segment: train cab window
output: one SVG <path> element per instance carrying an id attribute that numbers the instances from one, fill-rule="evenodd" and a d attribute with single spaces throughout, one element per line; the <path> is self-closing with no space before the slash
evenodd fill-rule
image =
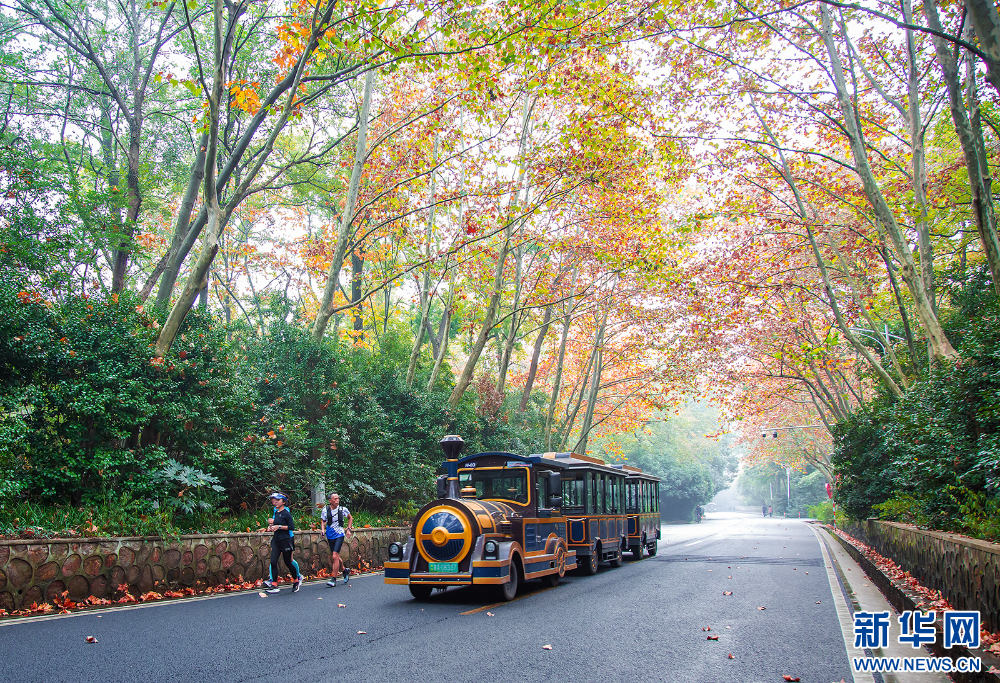
<path id="1" fill-rule="evenodd" d="M 549 480 L 547 476 L 538 476 L 536 480 L 536 505 L 538 509 L 546 508 L 549 495 Z"/>
<path id="2" fill-rule="evenodd" d="M 563 510 L 567 512 L 583 512 L 586 503 L 585 494 L 585 483 L 583 479 L 566 479 L 565 477 L 562 481 Z"/>
<path id="3" fill-rule="evenodd" d="M 460 484 L 463 488 L 471 483 L 476 489 L 476 498 L 481 499 L 510 501 L 519 504 L 527 504 L 529 499 L 527 471 L 523 468 L 504 468 L 496 469 L 460 470 L 459 474 Z"/>

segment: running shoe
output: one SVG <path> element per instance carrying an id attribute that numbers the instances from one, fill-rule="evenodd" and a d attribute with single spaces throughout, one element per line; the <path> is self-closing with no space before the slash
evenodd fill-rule
<path id="1" fill-rule="evenodd" d="M 336 587 L 337 583 L 335 578 L 332 580 L 327 582 L 326 585 L 329 587 Z"/>
<path id="2" fill-rule="evenodd" d="M 275 584 L 271 583 L 273 582 L 269 580 L 263 580 L 262 584 L 264 588 L 269 589 L 275 588 Z"/>
<path id="3" fill-rule="evenodd" d="M 351 572 L 350 568 L 345 567 L 343 571 L 344 581 L 345 583 L 349 583 L 349 579 Z"/>
<path id="4" fill-rule="evenodd" d="M 299 580 L 295 582 L 294 581 L 293 593 L 298 593 L 302 585 L 302 578 L 299 578 Z"/>
<path id="5" fill-rule="evenodd" d="M 277 586 L 273 586 L 264 592 L 271 594 L 276 594 L 280 592 L 280 590 Z"/>

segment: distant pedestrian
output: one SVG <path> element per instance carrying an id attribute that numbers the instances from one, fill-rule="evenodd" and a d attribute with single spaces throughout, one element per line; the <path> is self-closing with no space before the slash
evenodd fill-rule
<path id="1" fill-rule="evenodd" d="M 773 506 L 768 506 L 768 515 L 769 517 L 773 517 Z"/>
<path id="2" fill-rule="evenodd" d="M 764 518 L 766 518 L 768 514 L 768 507 L 765 503 L 763 506 L 762 504 L 762 514 Z"/>
<path id="3" fill-rule="evenodd" d="M 696 514 L 697 522 L 700 523 L 704 515 L 704 511 L 702 507 L 703 506 L 698 505 L 696 508 Z"/>
<path id="4" fill-rule="evenodd" d="M 272 531 L 270 567 L 269 572 L 269 579 L 262 582 L 268 593 L 278 593 L 279 589 L 275 582 L 278 575 L 278 561 L 279 557 L 283 558 L 286 566 L 293 575 L 293 592 L 297 592 L 301 589 L 302 577 L 297 563 L 292 557 L 294 546 L 294 523 L 292 515 L 286 507 L 288 499 L 284 494 L 276 492 L 271 494 L 270 500 L 274 508 L 273 517 L 268 519 L 267 531 Z"/>
<path id="5" fill-rule="evenodd" d="M 329 503 L 323 510 L 321 514 L 321 529 L 325 533 L 331 552 L 331 567 L 332 579 L 326 584 L 330 587 L 335 587 L 338 576 L 342 570 L 345 583 L 349 582 L 350 569 L 344 565 L 343 561 L 339 554 L 345 538 L 353 532 L 353 518 L 349 510 L 340 504 L 339 494 L 333 492 L 329 498 Z"/>

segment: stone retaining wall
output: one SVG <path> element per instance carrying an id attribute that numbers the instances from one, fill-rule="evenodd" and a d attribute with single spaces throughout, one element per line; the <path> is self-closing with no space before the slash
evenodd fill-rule
<path id="1" fill-rule="evenodd" d="M 270 553 L 270 533 L 235 533 L 231 534 L 184 535 L 172 540 L 155 537 L 65 539 L 0 541 L 0 609 L 11 611 L 58 598 L 66 590 L 72 601 L 81 601 L 90 596 L 109 598 L 121 584 L 127 584 L 132 594 L 188 587 L 204 588 L 235 581 L 240 577 L 254 581 L 267 575 Z M 343 545 L 341 556 L 350 567 L 377 567 L 385 563 L 389 542 L 408 538 L 409 527 L 396 528 L 360 529 Z M 295 558 L 304 574 L 313 576 L 322 568 L 331 569 L 329 547 L 320 531 L 297 531 Z"/>
<path id="2" fill-rule="evenodd" d="M 927 587 L 939 591 L 957 610 L 977 610 L 981 613 L 983 626 L 994 632 L 1000 630 L 1000 545 L 944 532 L 922 530 L 910 525 L 878 520 L 870 520 L 845 526 L 844 530 L 882 555 L 891 559 Z"/>

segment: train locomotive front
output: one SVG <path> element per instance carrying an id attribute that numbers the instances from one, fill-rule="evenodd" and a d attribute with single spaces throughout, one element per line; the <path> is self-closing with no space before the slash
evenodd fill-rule
<path id="1" fill-rule="evenodd" d="M 537 457 L 527 458 L 508 453 L 483 453 L 457 460 L 463 443 L 460 437 L 448 436 L 441 442 L 447 457 L 446 474 L 438 478 L 438 499 L 422 507 L 412 522 L 410 539 L 389 544 L 389 559 L 385 563 L 385 584 L 407 585 L 415 599 L 426 599 L 435 588 L 475 585 L 493 589 L 502 600 L 512 600 L 524 579 L 540 578 L 554 586 L 567 570 L 576 568 L 576 554 L 568 549 L 565 520 L 558 509 L 561 501 L 558 469 Z"/>

